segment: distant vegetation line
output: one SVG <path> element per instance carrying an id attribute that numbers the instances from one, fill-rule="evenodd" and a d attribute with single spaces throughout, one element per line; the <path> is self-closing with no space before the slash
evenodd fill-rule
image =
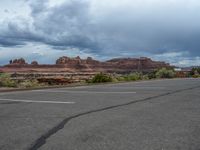
<path id="1" fill-rule="evenodd" d="M 100 73 L 96 75 L 90 80 L 87 82 L 92 83 L 96 83 L 111 82 L 128 81 L 148 80 L 155 79 L 163 79 L 176 78 L 185 77 L 192 78 L 190 77 L 196 78 L 200 78 L 200 68 L 193 68 L 191 72 L 184 73 L 184 76 L 178 72 L 174 71 L 174 69 L 161 68 L 145 74 L 140 72 L 137 72 L 124 75 L 116 75 L 110 74 Z"/>
<path id="2" fill-rule="evenodd" d="M 121 82 L 125 82 L 142 80 L 161 79 L 170 78 L 191 77 L 196 78 L 200 78 L 200 68 L 194 68 L 189 72 L 184 73 L 177 72 L 173 69 L 165 68 L 160 68 L 162 69 L 157 69 L 153 71 L 146 73 L 139 72 L 135 72 L 127 74 L 103 73 L 98 73 L 91 78 L 85 79 L 84 83 L 88 83 L 93 84 L 91 83 L 96 83 L 115 82 L 113 83 Z M 21 88 L 34 88 L 47 86 L 58 85 L 62 85 L 69 84 L 70 82 L 68 78 L 66 83 L 66 79 L 61 78 L 51 79 L 31 79 L 17 80 L 12 79 L 10 74 L 4 73 L 0 73 L 0 87 L 4 87 Z"/>

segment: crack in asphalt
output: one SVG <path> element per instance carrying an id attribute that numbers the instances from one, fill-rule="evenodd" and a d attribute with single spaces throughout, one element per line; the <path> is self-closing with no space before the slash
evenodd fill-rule
<path id="1" fill-rule="evenodd" d="M 155 98 L 159 98 L 165 96 L 170 95 L 181 92 L 194 89 L 199 88 L 200 86 L 196 86 L 194 87 L 183 89 L 173 91 L 158 95 L 142 99 L 131 101 L 127 103 L 115 105 L 102 108 L 94 110 L 92 110 L 77 114 L 66 118 L 58 124 L 52 128 L 40 137 L 32 144 L 31 144 L 30 148 L 27 149 L 30 150 L 37 150 L 45 144 L 47 139 L 49 138 L 60 130 L 63 129 L 66 124 L 73 119 L 86 115 L 93 113 L 100 112 L 113 109 L 116 108 L 125 106 L 141 102 L 149 101 L 155 99 Z"/>

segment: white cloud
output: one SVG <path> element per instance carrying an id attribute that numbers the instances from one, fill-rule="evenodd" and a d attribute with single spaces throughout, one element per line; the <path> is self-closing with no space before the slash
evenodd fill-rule
<path id="1" fill-rule="evenodd" d="M 22 47 L 6 48 L 0 48 L 0 64 L 8 64 L 9 60 L 17 58 L 21 58 L 21 57 L 27 60 L 28 63 L 30 63 L 34 60 L 36 60 L 41 64 L 47 64 L 45 63 L 55 64 L 56 59 L 57 59 L 62 56 L 66 56 L 73 57 L 80 56 L 83 58 L 85 58 L 93 56 L 92 54 L 81 52 L 77 49 L 74 48 L 72 51 L 72 49 L 64 50 L 66 51 L 60 50 L 56 50 L 52 49 L 46 45 L 42 44 L 34 43 L 30 43 Z"/>
<path id="2" fill-rule="evenodd" d="M 181 58 L 183 59 L 179 61 L 177 65 L 185 67 L 186 66 L 200 66 L 200 57 L 195 57 L 193 58 Z"/>
<path id="3" fill-rule="evenodd" d="M 65 2 L 67 1 L 65 0 L 49 0 L 48 5 L 51 7 L 58 6 L 64 3 Z"/>
<path id="4" fill-rule="evenodd" d="M 160 60 L 160 61 L 164 60 L 172 64 L 173 65 L 182 67 L 195 66 L 200 66 L 200 58 L 199 56 L 193 57 L 191 57 L 189 52 L 187 51 L 185 51 L 181 52 L 169 52 L 161 54 L 155 55 L 150 56 L 156 60 Z"/>

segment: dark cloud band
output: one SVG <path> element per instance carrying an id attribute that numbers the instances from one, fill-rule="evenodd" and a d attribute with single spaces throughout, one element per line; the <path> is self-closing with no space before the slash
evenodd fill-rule
<path id="1" fill-rule="evenodd" d="M 188 2 L 183 3 L 181 0 L 175 0 L 174 2 L 167 0 L 162 3 L 156 0 L 152 0 L 151 3 L 146 0 L 141 0 L 144 2 L 134 1 L 130 0 L 130 5 L 120 5 L 120 7 L 101 8 L 95 9 L 90 0 L 68 0 L 60 5 L 52 7 L 49 6 L 46 0 L 28 0 L 31 10 L 30 17 L 32 21 L 21 21 L 21 23 L 10 20 L 2 27 L 0 27 L 0 47 L 11 47 L 20 45 L 24 45 L 28 42 L 36 42 L 48 45 L 53 48 L 63 50 L 71 48 L 76 48 L 82 51 L 100 55 L 119 56 L 125 54 L 129 55 L 142 54 L 156 55 L 173 52 L 189 52 L 188 57 L 193 57 L 200 56 L 200 22 L 198 18 L 200 17 L 200 12 L 195 5 L 196 1 L 192 3 Z M 112 5 L 112 1 L 110 1 L 110 5 Z"/>

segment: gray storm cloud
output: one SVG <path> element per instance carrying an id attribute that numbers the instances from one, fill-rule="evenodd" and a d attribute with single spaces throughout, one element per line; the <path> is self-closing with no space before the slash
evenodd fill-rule
<path id="1" fill-rule="evenodd" d="M 122 1 L 112 0 L 67 0 L 60 4 L 61 5 L 50 6 L 46 0 L 28 0 L 28 4 L 31 10 L 29 19 L 22 19 L 17 21 L 13 20 L 9 20 L 0 24 L 4 24 L 0 29 L 0 45 L 8 47 L 11 46 L 24 45 L 29 42 L 36 42 L 46 44 L 53 48 L 65 50 L 71 48 L 77 48 L 81 51 L 88 52 L 101 55 L 120 56 L 120 54 L 134 55 L 135 54 L 145 54 L 156 55 L 173 52 L 187 52 L 189 57 L 200 56 L 200 2 L 196 0 L 167 0 L 163 1 L 157 0 L 126 0 Z"/>
<path id="2" fill-rule="evenodd" d="M 59 6 L 53 7 L 47 7 L 49 6 L 45 5 L 45 2 L 40 1 L 39 3 L 35 1 L 31 3 L 32 16 L 33 20 L 33 26 L 36 32 L 37 32 L 44 37 L 43 42 L 56 48 L 60 49 L 64 49 L 68 47 L 76 47 L 82 49 L 90 49 L 90 50 L 94 49 L 98 49 L 98 44 L 95 40 L 93 35 L 92 37 L 92 32 L 93 27 L 91 24 L 91 18 L 89 13 L 90 7 L 88 2 L 73 0 L 66 2 Z M 44 7 L 38 9 L 37 6 L 40 5 Z"/>

